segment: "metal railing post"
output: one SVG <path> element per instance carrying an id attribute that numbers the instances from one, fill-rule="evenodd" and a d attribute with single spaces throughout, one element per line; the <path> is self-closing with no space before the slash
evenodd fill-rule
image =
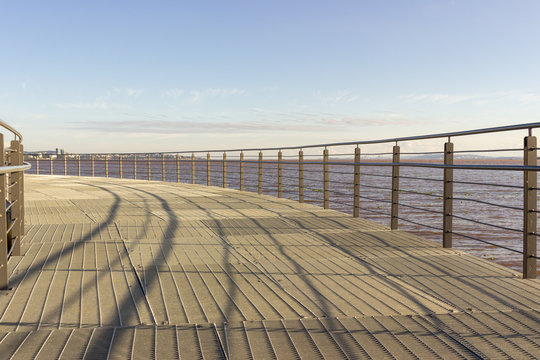
<path id="1" fill-rule="evenodd" d="M 91 155 L 91 172 L 93 178 L 95 175 L 95 166 L 94 155 Z"/>
<path id="2" fill-rule="evenodd" d="M 79 154 L 78 156 L 78 175 L 80 178 L 81 174 L 81 159 Z"/>
<path id="3" fill-rule="evenodd" d="M 524 194 L 523 199 L 524 203 L 523 228 L 523 278 L 528 279 L 532 279 L 536 278 L 537 266 L 537 239 L 536 235 L 537 231 L 537 171 L 524 171 Z M 530 135 L 524 138 L 524 166 L 537 166 L 537 138 Z"/>
<path id="4" fill-rule="evenodd" d="M 211 177 L 210 170 L 211 172 L 210 163 L 210 153 L 207 153 L 207 167 L 206 171 L 207 179 L 207 186 L 210 186 L 210 175 Z"/>
<path id="5" fill-rule="evenodd" d="M 122 155 L 119 155 L 119 175 L 120 179 L 123 179 L 123 172 Z"/>
<path id="6" fill-rule="evenodd" d="M 19 177 L 20 184 L 19 191 L 19 195 L 20 217 L 21 219 L 20 224 L 20 236 L 22 237 L 25 233 L 24 219 L 25 217 L 24 186 L 24 171 L 21 171 Z M 21 143 L 19 146 L 19 165 L 24 165 L 24 148 Z"/>
<path id="7" fill-rule="evenodd" d="M 298 159 L 299 169 L 298 168 L 299 180 L 298 184 L 299 186 L 299 201 L 300 203 L 304 203 L 304 173 L 303 154 L 303 150 L 299 151 Z"/>
<path id="8" fill-rule="evenodd" d="M 7 221 L 5 217 L 6 211 L 6 201 L 5 201 L 7 193 L 6 184 L 6 173 L 0 173 L 0 214 L 2 214 L 0 221 L 0 290 L 8 290 L 8 271 L 7 267 L 8 263 L 7 228 Z M 5 166 L 5 158 L 3 134 L 0 133 L 0 165 Z"/>
<path id="9" fill-rule="evenodd" d="M 355 162 L 354 169 L 354 188 L 353 209 L 353 217 L 359 217 L 360 203 L 360 158 L 361 152 L 359 147 L 355 147 L 354 164 Z"/>
<path id="10" fill-rule="evenodd" d="M 161 156 L 162 168 L 162 181 L 165 182 L 165 156 L 162 152 Z"/>
<path id="11" fill-rule="evenodd" d="M 278 189 L 278 198 L 282 198 L 282 164 L 282 152 L 281 149 L 278 153 L 278 177 L 277 181 Z"/>
<path id="12" fill-rule="evenodd" d="M 109 176 L 108 158 L 108 155 L 105 155 L 105 177 L 108 178 Z"/>
<path id="13" fill-rule="evenodd" d="M 20 243 L 22 231 L 24 224 L 21 223 L 22 217 L 22 212 L 21 193 L 24 190 L 21 188 L 22 182 L 21 180 L 22 176 L 22 172 L 15 172 L 10 174 L 8 178 L 10 187 L 8 191 L 10 203 L 12 204 L 11 211 L 12 224 L 11 231 L 8 230 L 8 247 L 10 250 L 12 256 L 20 256 Z M 11 141 L 9 150 L 8 163 L 13 166 L 22 165 L 22 162 L 20 156 L 20 142 L 16 140 Z M 1 199 L 0 200 L 1 201 L 5 202 L 5 200 Z"/>
<path id="14" fill-rule="evenodd" d="M 137 178 L 137 158 L 136 154 L 134 154 L 133 161 L 133 177 L 135 181 Z"/>
<path id="15" fill-rule="evenodd" d="M 453 207 L 453 168 L 445 168 L 443 171 L 443 245 L 444 248 L 452 248 Z M 453 159 L 454 145 L 449 139 L 447 143 L 444 144 L 444 165 L 453 165 Z"/>
<path id="16" fill-rule="evenodd" d="M 326 147 L 323 151 L 323 204 L 324 209 L 328 209 L 329 207 L 329 170 L 328 163 L 329 153 L 327 148 Z"/>
<path id="17" fill-rule="evenodd" d="M 259 195 L 262 194 L 262 186 L 263 164 L 263 155 L 262 151 L 259 152 L 258 169 L 258 193 Z"/>
<path id="18" fill-rule="evenodd" d="M 240 152 L 240 165 L 239 163 L 240 168 L 240 172 L 239 187 L 240 191 L 243 191 L 244 189 L 244 153 L 242 152 Z"/>
<path id="19" fill-rule="evenodd" d="M 227 184 L 227 173 L 226 156 L 226 152 L 224 152 L 223 155 L 223 176 L 222 174 L 223 180 L 223 188 L 226 188 Z"/>
<path id="20" fill-rule="evenodd" d="M 147 167 L 148 177 L 148 181 L 151 181 L 151 165 L 150 154 L 148 154 L 147 157 Z"/>
<path id="21" fill-rule="evenodd" d="M 177 178 L 177 183 L 181 182 L 180 181 L 180 158 L 179 154 L 176 154 L 176 162 Z"/>
<path id="22" fill-rule="evenodd" d="M 399 196 L 398 198 L 399 192 L 399 165 L 392 165 L 392 179 L 391 212 L 391 229 L 393 230 L 398 229 L 398 216 Z M 396 144 L 393 148 L 393 152 L 392 163 L 400 163 L 400 147 Z"/>
<path id="23" fill-rule="evenodd" d="M 192 184 L 195 184 L 195 157 L 193 152 L 191 157 L 192 161 L 191 174 L 192 176 Z"/>
<path id="24" fill-rule="evenodd" d="M 67 176 L 67 158 L 65 154 L 64 155 L 64 176 Z"/>

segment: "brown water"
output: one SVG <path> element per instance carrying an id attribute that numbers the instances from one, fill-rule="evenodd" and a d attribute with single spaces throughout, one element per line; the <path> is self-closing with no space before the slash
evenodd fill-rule
<path id="1" fill-rule="evenodd" d="M 522 239 L 523 173 L 515 171 L 471 170 L 455 170 L 454 172 L 454 215 L 465 219 L 454 218 L 454 232 L 482 240 L 475 240 L 454 234 L 454 247 L 507 266 L 522 272 Z M 400 171 L 399 218 L 399 228 L 442 243 L 442 169 L 416 168 L 401 167 Z M 391 177 L 391 167 L 376 167 L 366 166 L 361 168 L 361 204 L 360 216 L 386 225 L 390 223 Z M 353 166 L 330 165 L 330 208 L 352 214 L 353 204 Z M 323 204 L 322 165 L 304 162 L 305 201 L 319 206 Z M 298 165 L 283 163 L 283 197 L 298 201 Z M 263 193 L 277 196 L 277 164 L 265 163 L 263 167 Z M 247 191 L 257 192 L 258 167 L 257 163 L 244 163 L 244 186 Z M 227 187 L 239 189 L 239 161 L 227 161 Z M 211 161 L 211 185 L 222 186 L 222 161 Z M 191 161 L 183 158 L 180 163 L 180 182 L 191 183 Z M 171 159 L 165 162 L 165 181 L 177 182 L 176 160 Z M 206 184 L 206 161 L 197 161 L 195 172 L 196 184 Z M 151 160 L 151 180 L 162 180 L 161 159 Z M 148 164 L 146 159 L 137 160 L 137 179 L 148 179 Z M 124 160 L 122 170 L 124 178 L 133 178 L 133 160 Z M 109 177 L 119 178 L 119 160 L 109 160 Z M 81 176 L 91 176 L 91 160 L 81 160 Z M 95 176 L 105 176 L 105 160 L 95 160 Z M 53 174 L 64 175 L 64 160 L 56 160 L 53 165 Z M 77 175 L 78 167 L 76 160 L 68 160 L 67 165 L 67 175 Z M 41 160 L 39 164 L 40 174 L 50 174 L 50 161 Z M 491 160 L 490 163 L 503 164 L 521 164 L 521 160 Z M 500 184 L 517 188 L 467 184 L 460 184 L 459 182 Z M 502 205 L 511 209 L 474 202 L 472 199 Z M 29 160 L 33 167 L 28 173 L 36 173 L 35 160 Z M 479 163 L 479 161 L 468 160 L 455 163 Z M 518 252 L 514 252 L 499 247 L 500 245 Z M 419 195 L 407 191 L 423 193 Z M 481 164 L 489 163 L 482 159 Z"/>

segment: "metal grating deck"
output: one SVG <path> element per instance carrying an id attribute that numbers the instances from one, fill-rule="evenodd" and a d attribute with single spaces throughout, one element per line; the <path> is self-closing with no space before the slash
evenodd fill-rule
<path id="1" fill-rule="evenodd" d="M 11 290 L 0 292 L 0 358 L 131 359 L 209 359 L 470 358 L 540 358 L 540 281 L 521 279 L 519 273 L 453 249 L 442 249 L 438 244 L 361 219 L 303 204 L 244 192 L 194 185 L 125 180 L 42 176 L 26 176 L 26 235 L 23 242 L 23 256 L 9 259 Z"/>

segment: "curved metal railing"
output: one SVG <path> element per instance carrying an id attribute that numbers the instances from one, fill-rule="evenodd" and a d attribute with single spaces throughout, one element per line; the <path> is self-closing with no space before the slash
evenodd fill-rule
<path id="1" fill-rule="evenodd" d="M 8 259 L 12 256 L 16 256 L 20 255 L 20 247 L 21 239 L 24 234 L 24 171 L 30 169 L 31 165 L 23 162 L 23 154 L 22 135 L 10 126 L 2 121 L 0 121 L 0 126 L 12 132 L 15 136 L 15 140 L 12 140 L 8 148 L 4 150 L 4 135 L 0 133 L 0 172 L 0 290 L 8 289 Z"/>
<path id="2" fill-rule="evenodd" d="M 537 218 L 538 214 L 537 203 L 537 145 L 533 130 L 540 127 L 540 122 L 532 123 L 444 133 L 374 140 L 278 147 L 183 151 L 152 153 L 102 153 L 51 155 L 29 154 L 29 161 L 33 162 L 36 174 L 52 174 L 111 177 L 183 182 L 227 187 L 317 204 L 326 209 L 331 208 L 375 220 L 388 219 L 392 229 L 412 230 L 435 240 L 442 239 L 443 246 L 449 248 L 456 244 L 467 249 L 473 249 L 475 243 L 486 244 L 482 251 L 491 252 L 501 249 L 521 256 L 523 277 L 534 278 L 537 273 Z M 513 147 L 467 148 L 454 149 L 453 137 L 491 136 L 495 133 L 525 131 L 524 142 Z M 439 145 L 441 150 L 434 149 L 408 151 L 401 151 L 400 144 L 418 144 L 422 141 L 444 139 Z M 499 158 L 481 157 L 487 154 L 497 154 Z M 500 155 L 514 156 L 503 160 Z M 474 154 L 475 159 L 463 157 Z"/>

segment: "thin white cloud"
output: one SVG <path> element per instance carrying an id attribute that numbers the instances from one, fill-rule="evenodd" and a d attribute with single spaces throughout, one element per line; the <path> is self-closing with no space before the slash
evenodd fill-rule
<path id="1" fill-rule="evenodd" d="M 171 88 L 164 91 L 164 95 L 168 97 L 177 98 L 185 94 L 185 92 L 183 89 L 175 88 Z"/>
<path id="2" fill-rule="evenodd" d="M 26 89 L 30 81 L 28 80 L 26 80 L 20 84 L 20 86 L 22 89 Z"/>
<path id="3" fill-rule="evenodd" d="M 211 89 L 199 90 L 192 90 L 189 92 L 190 96 L 190 102 L 195 104 L 200 103 L 210 98 L 220 97 L 239 96 L 245 95 L 247 93 L 245 90 L 237 88 L 209 88 Z"/>
<path id="4" fill-rule="evenodd" d="M 172 121 L 160 119 L 156 116 L 145 116 L 145 120 L 114 121 L 110 122 L 100 121 L 93 121 L 75 124 L 78 129 L 111 132 L 121 132 L 126 134 L 141 133 L 156 134 L 211 133 L 284 132 L 326 132 L 341 129 L 352 129 L 358 126 L 388 126 L 422 124 L 422 121 L 407 118 L 400 114 L 388 113 L 383 116 L 377 115 L 362 117 L 347 116 L 331 117 L 315 116 L 308 118 L 299 118 L 299 113 L 283 114 L 278 115 L 272 119 L 262 118 L 257 121 L 240 121 L 230 120 L 237 118 L 225 113 L 221 113 L 210 118 L 199 116 L 188 116 L 178 121 Z M 310 121 L 307 127 L 305 121 Z"/>
<path id="5" fill-rule="evenodd" d="M 103 110 L 116 109 L 122 109 L 129 108 L 129 105 L 120 103 L 113 103 L 102 101 L 94 101 L 90 102 L 66 103 L 60 103 L 56 104 L 56 107 L 64 109 L 99 109 Z"/>
<path id="6" fill-rule="evenodd" d="M 338 104 L 343 104 L 355 102 L 361 99 L 360 97 L 349 90 L 340 90 L 332 94 L 324 94 L 320 91 L 317 91 L 314 96 L 320 102 L 333 105 Z"/>
<path id="7" fill-rule="evenodd" d="M 121 97 L 136 98 L 140 97 L 144 92 L 144 89 L 133 88 L 129 87 L 117 87 L 119 88 L 114 88 L 106 91 L 105 95 L 101 98 L 104 99 L 108 99 Z"/>
<path id="8" fill-rule="evenodd" d="M 473 102 L 479 105 L 495 102 L 508 101 L 513 101 L 522 104 L 540 103 L 540 94 L 517 91 L 506 91 L 504 92 L 481 93 L 473 94 L 446 94 L 440 93 L 418 94 L 414 93 L 400 96 L 399 98 L 407 101 L 439 103 L 446 105 L 451 105 L 464 102 Z"/>
<path id="9" fill-rule="evenodd" d="M 411 101 L 422 101 L 439 103 L 448 104 L 453 104 L 474 99 L 478 98 L 478 95 L 455 95 L 447 94 L 434 93 L 430 94 L 411 94 L 400 96 L 400 98 Z"/>

